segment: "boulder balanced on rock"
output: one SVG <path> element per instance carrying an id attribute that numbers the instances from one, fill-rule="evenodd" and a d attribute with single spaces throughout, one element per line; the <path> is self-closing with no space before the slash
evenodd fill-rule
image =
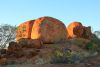
<path id="1" fill-rule="evenodd" d="M 66 36 L 70 39 L 71 38 L 82 38 L 91 39 L 92 32 L 91 31 L 91 27 L 90 26 L 88 27 L 83 26 L 80 22 L 71 22 L 73 23 L 69 24 L 68 28 L 67 26 L 68 36 Z"/>
<path id="2" fill-rule="evenodd" d="M 82 24 L 79 22 L 74 22 L 70 24 L 69 25 L 67 28 L 68 34 L 68 38 L 72 38 L 77 36 L 73 33 L 77 31 L 73 30 L 77 27 L 82 27 Z M 79 33 L 82 34 L 82 31 Z M 78 31 L 80 31 L 79 29 Z"/>
<path id="3" fill-rule="evenodd" d="M 66 40 L 67 36 L 67 35 L 66 31 L 67 33 L 65 25 L 60 21 L 54 18 L 50 17 L 43 17 L 36 19 L 34 22 L 34 24 L 32 28 L 31 38 L 34 39 L 39 39 L 43 41 L 43 43 L 53 43 L 60 42 Z"/>

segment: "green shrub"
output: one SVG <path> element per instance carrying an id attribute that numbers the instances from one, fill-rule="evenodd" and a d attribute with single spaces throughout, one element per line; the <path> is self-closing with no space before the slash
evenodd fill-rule
<path id="1" fill-rule="evenodd" d="M 89 43 L 87 44 L 86 49 L 88 49 L 90 51 L 98 51 L 96 52 L 100 53 L 100 39 L 99 39 L 94 35 Z"/>
<path id="2" fill-rule="evenodd" d="M 86 45 L 86 49 L 87 49 L 91 51 L 96 51 L 98 47 L 97 44 L 95 44 L 91 42 L 90 42 Z"/>
<path id="3" fill-rule="evenodd" d="M 81 59 L 81 58 L 76 52 L 76 54 L 70 50 L 69 49 L 65 50 L 62 50 L 58 49 L 54 51 L 51 56 L 51 59 L 50 63 L 53 64 L 69 64 L 76 63 L 80 63 Z"/>

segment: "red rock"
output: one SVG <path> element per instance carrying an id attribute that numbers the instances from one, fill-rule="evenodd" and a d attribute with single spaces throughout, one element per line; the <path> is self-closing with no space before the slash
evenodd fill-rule
<path id="1" fill-rule="evenodd" d="M 89 25 L 88 27 L 84 27 L 84 30 L 83 35 L 84 33 L 83 38 L 90 39 L 91 39 L 92 35 L 91 28 Z"/>
<path id="2" fill-rule="evenodd" d="M 31 38 L 31 31 L 34 21 L 35 20 L 31 20 L 26 22 L 25 22 L 19 25 L 16 32 L 16 40 L 19 40 L 21 38 Z"/>
<path id="3" fill-rule="evenodd" d="M 41 41 L 37 39 L 33 39 L 21 38 L 23 39 L 19 39 L 18 42 L 18 43 L 21 47 L 22 48 L 41 48 L 42 44 L 42 41 Z"/>
<path id="4" fill-rule="evenodd" d="M 59 42 L 66 40 L 67 36 L 67 35 L 66 31 L 67 33 L 65 25 L 60 21 L 54 18 L 50 17 L 40 17 L 42 18 L 38 18 L 38 19 L 34 21 L 34 24 L 32 28 L 31 38 L 34 39 L 39 39 L 43 41 L 43 43 L 55 43 L 61 41 Z"/>
<path id="5" fill-rule="evenodd" d="M 0 49 L 0 59 L 3 58 L 5 58 L 7 53 L 7 49 Z"/>
<path id="6" fill-rule="evenodd" d="M 8 49 L 0 49 L 0 54 L 6 54 L 7 50 Z"/>
<path id="7" fill-rule="evenodd" d="M 8 51 L 15 51 L 20 50 L 20 48 L 18 44 L 16 43 L 18 42 L 10 42 L 8 47 Z"/>
<path id="8" fill-rule="evenodd" d="M 84 28 L 83 26 L 78 26 L 74 28 L 73 29 L 73 34 L 78 38 L 83 36 Z"/>
<path id="9" fill-rule="evenodd" d="M 7 59 L 5 58 L 1 58 L 0 61 L 0 65 L 5 65 L 7 61 Z"/>
<path id="10" fill-rule="evenodd" d="M 31 58 L 39 54 L 38 53 L 35 49 L 28 48 L 30 49 L 28 49 L 24 50 L 26 49 L 23 50 L 24 56 L 24 57 L 29 58 Z"/>
<path id="11" fill-rule="evenodd" d="M 68 37 L 69 39 L 72 38 L 80 38 L 91 39 L 92 32 L 91 31 L 91 27 L 87 27 L 83 26 L 80 22 L 73 22 L 70 24 L 69 25 L 67 28 L 68 33 Z"/>
<path id="12" fill-rule="evenodd" d="M 76 29 L 74 28 L 78 27 L 76 28 L 81 27 L 82 27 L 82 24 L 79 22 L 73 22 L 70 24 L 69 25 L 67 28 L 68 34 L 68 38 L 73 38 L 77 36 L 73 33 L 76 32 Z M 74 29 L 75 29 L 75 30 L 74 31 Z M 78 31 L 79 31 L 79 30 L 78 29 Z"/>
<path id="13" fill-rule="evenodd" d="M 17 57 L 17 58 L 22 56 L 23 54 L 22 48 L 20 47 L 21 46 L 16 43 L 18 42 L 10 42 L 8 48 L 7 52 L 7 56 L 8 58 L 11 57 L 12 58 L 13 57 Z"/>

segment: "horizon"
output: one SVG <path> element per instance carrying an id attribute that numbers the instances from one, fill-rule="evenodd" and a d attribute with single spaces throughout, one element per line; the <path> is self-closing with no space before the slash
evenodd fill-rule
<path id="1" fill-rule="evenodd" d="M 4 0 L 0 1 L 0 9 L 1 7 L 0 15 L 0 24 L 6 24 L 15 25 L 17 26 L 22 23 L 26 21 L 36 19 L 43 16 L 48 16 L 53 17 L 60 20 L 61 21 L 67 26 L 72 22 L 74 21 L 78 21 L 82 23 L 85 26 L 90 26 L 92 27 L 92 31 L 95 31 L 100 30 L 100 23 L 99 25 L 100 19 L 99 21 L 100 13 L 100 0 L 87 0 L 89 1 L 85 0 L 84 1 L 80 0 L 74 0 L 76 1 L 70 0 L 60 0 L 62 1 L 55 0 L 51 1 L 51 0 L 46 1 L 48 0 L 18 0 L 14 1 L 12 0 L 6 1 L 8 0 Z"/>

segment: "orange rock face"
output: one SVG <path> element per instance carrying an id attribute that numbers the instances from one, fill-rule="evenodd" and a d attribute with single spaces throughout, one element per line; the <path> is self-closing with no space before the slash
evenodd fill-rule
<path id="1" fill-rule="evenodd" d="M 31 32 L 34 21 L 35 20 L 31 20 L 26 22 L 25 22 L 19 25 L 16 32 L 16 40 L 19 40 L 21 38 L 31 38 Z"/>
<path id="2" fill-rule="evenodd" d="M 80 22 L 74 22 L 70 24 L 67 28 L 68 33 L 68 37 L 69 39 L 72 38 L 83 38 L 90 39 L 92 34 L 91 31 L 91 27 L 87 27 L 83 26 Z"/>
<path id="3" fill-rule="evenodd" d="M 34 24 L 32 28 L 31 38 L 34 39 L 39 39 L 43 41 L 43 43 L 55 43 L 61 41 L 66 40 L 67 36 L 66 31 L 67 33 L 65 25 L 60 21 L 54 18 L 48 17 L 42 17 L 34 21 Z"/>
<path id="4" fill-rule="evenodd" d="M 78 29 L 78 27 L 82 27 L 82 24 L 79 22 L 74 22 L 70 24 L 69 25 L 67 28 L 68 34 L 68 38 L 72 38 L 77 36 L 74 34 L 75 29 L 74 31 L 74 29 L 77 27 Z"/>

